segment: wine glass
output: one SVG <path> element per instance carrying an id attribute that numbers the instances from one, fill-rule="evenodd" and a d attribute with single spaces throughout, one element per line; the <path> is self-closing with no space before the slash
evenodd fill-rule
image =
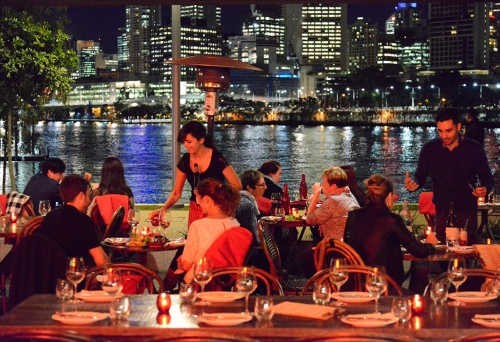
<path id="1" fill-rule="evenodd" d="M 73 296 L 73 287 L 69 281 L 65 279 L 57 279 L 56 284 L 56 296 L 63 301 L 65 301 Z"/>
<path id="2" fill-rule="evenodd" d="M 49 200 L 40 200 L 39 202 L 39 206 L 38 210 L 40 215 L 42 216 L 46 216 L 51 209 L 50 202 Z"/>
<path id="3" fill-rule="evenodd" d="M 381 294 L 387 290 L 387 281 L 384 267 L 377 268 L 379 267 L 375 267 L 370 270 L 367 276 L 366 281 L 366 288 L 370 295 L 370 296 L 375 298 L 375 313 L 379 313 L 378 308 L 378 300 Z"/>
<path id="4" fill-rule="evenodd" d="M 236 288 L 245 294 L 245 315 L 251 315 L 248 309 L 248 302 L 249 296 L 257 287 L 257 279 L 255 273 L 254 268 L 243 267 L 238 274 L 236 282 Z"/>
<path id="5" fill-rule="evenodd" d="M 281 201 L 281 197 L 282 197 L 280 193 L 272 193 L 271 196 L 272 214 L 272 215 L 276 215 L 276 207 L 277 209 L 280 205 Z"/>
<path id="6" fill-rule="evenodd" d="M 113 298 L 121 292 L 123 288 L 123 283 L 120 269 L 113 266 L 109 266 L 105 268 L 102 279 L 102 290 L 107 294 Z"/>
<path id="7" fill-rule="evenodd" d="M 339 293 L 342 285 L 347 282 L 348 278 L 347 264 L 345 258 L 337 258 L 331 260 L 329 274 L 330 280 L 334 283 L 336 287 Z M 343 306 L 344 304 L 338 299 L 333 306 Z"/>
<path id="8" fill-rule="evenodd" d="M 172 217 L 170 211 L 166 209 L 161 209 L 159 212 L 158 216 L 158 220 L 160 225 L 164 230 L 164 236 L 166 236 L 166 227 L 167 229 L 170 225 L 172 221 Z"/>
<path id="9" fill-rule="evenodd" d="M 127 219 L 128 217 L 128 222 L 133 230 L 135 231 L 140 221 L 140 211 L 136 209 L 130 208 L 129 209 L 128 214 Z"/>
<path id="10" fill-rule="evenodd" d="M 196 262 L 193 267 L 194 277 L 195 282 L 201 286 L 201 293 L 203 293 L 205 285 L 211 281 L 212 277 L 212 271 L 211 262 L 209 258 L 203 257 Z M 206 305 L 209 303 L 203 300 L 199 302 L 198 301 L 198 305 Z"/>
<path id="11" fill-rule="evenodd" d="M 83 258 L 75 257 L 70 257 L 67 259 L 66 276 L 67 280 L 73 284 L 73 299 L 74 297 L 73 304 L 79 303 L 76 297 L 77 291 L 77 285 L 85 279 L 85 269 L 84 262 Z"/>
<path id="12" fill-rule="evenodd" d="M 467 275 L 465 274 L 466 266 L 465 259 L 460 257 L 456 257 L 458 258 L 453 258 L 449 261 L 447 278 L 455 287 L 456 291 L 455 296 L 455 300 L 448 305 L 455 306 L 459 306 L 466 304 L 459 302 L 458 297 L 459 286 L 467 280 Z"/>

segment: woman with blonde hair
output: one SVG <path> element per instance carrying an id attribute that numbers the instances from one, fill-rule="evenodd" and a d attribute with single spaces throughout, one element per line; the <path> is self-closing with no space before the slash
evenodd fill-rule
<path id="1" fill-rule="evenodd" d="M 366 191 L 369 201 L 366 207 L 355 210 L 349 212 L 344 233 L 344 241 L 353 247 L 361 257 L 367 266 L 385 266 L 386 272 L 397 282 L 401 285 L 404 279 L 403 260 L 401 246 L 405 247 L 413 256 L 424 258 L 434 253 L 437 240 L 435 235 L 430 234 L 427 238 L 427 243 L 421 243 L 416 238 L 406 227 L 402 217 L 390 211 L 394 207 L 393 198 L 393 183 L 383 175 L 374 175 L 365 181 Z"/>

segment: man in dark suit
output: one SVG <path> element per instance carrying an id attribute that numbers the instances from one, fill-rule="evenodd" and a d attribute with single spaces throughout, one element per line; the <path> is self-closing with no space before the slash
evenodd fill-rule
<path id="1" fill-rule="evenodd" d="M 476 141 L 482 145 L 480 146 L 484 146 L 484 129 L 483 124 L 479 121 L 478 116 L 478 111 L 472 107 L 467 110 L 466 117 L 465 133 L 464 136 L 471 139 Z"/>

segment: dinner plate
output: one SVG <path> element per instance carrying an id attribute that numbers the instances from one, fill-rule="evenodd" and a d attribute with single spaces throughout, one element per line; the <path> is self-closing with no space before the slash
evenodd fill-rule
<path id="1" fill-rule="evenodd" d="M 127 243 L 130 239 L 128 238 L 124 238 L 116 237 L 114 238 L 106 238 L 105 241 L 106 242 L 110 244 L 117 245 L 123 245 Z"/>
<path id="2" fill-rule="evenodd" d="M 281 217 L 277 216 L 266 216 L 262 217 L 263 220 L 270 221 L 280 221 L 281 219 Z"/>
<path id="3" fill-rule="evenodd" d="M 52 319 L 60 322 L 66 324 L 90 324 L 108 318 L 108 314 L 100 312 L 80 311 L 76 311 L 74 312 L 67 312 L 62 315 L 58 313 L 52 315 Z"/>
<path id="4" fill-rule="evenodd" d="M 473 322 L 482 325 L 486 327 L 496 328 L 500 328 L 500 315 L 496 314 L 486 314 L 482 315 L 477 315 L 471 319 Z"/>
<path id="5" fill-rule="evenodd" d="M 393 316 L 383 315 L 379 315 L 382 317 L 370 317 L 373 315 L 367 315 L 366 317 L 362 317 L 359 315 L 348 315 L 341 318 L 341 321 L 347 324 L 349 324 L 355 327 L 361 327 L 370 328 L 381 327 L 392 324 L 396 323 L 398 319 Z"/>
<path id="6" fill-rule="evenodd" d="M 247 315 L 243 313 L 210 313 L 202 315 L 197 317 L 198 321 L 209 325 L 218 326 L 228 326 L 241 324 L 252 320 L 252 315 Z"/>
<path id="7" fill-rule="evenodd" d="M 198 294 L 198 298 L 211 302 L 231 302 L 244 297 L 244 294 L 241 292 L 237 292 L 215 291 L 205 291 L 207 292 L 200 293 Z"/>
<path id="8" fill-rule="evenodd" d="M 335 293 L 332 293 L 331 298 L 335 299 L 342 302 L 349 303 L 359 303 L 368 302 L 373 300 L 376 298 L 370 296 L 368 292 L 339 292 Z"/>
<path id="9" fill-rule="evenodd" d="M 113 300 L 114 299 L 104 291 L 93 291 L 81 290 L 83 291 L 77 293 L 75 296 L 78 299 L 82 300 L 86 302 L 112 302 Z M 125 295 L 122 293 L 118 293 L 114 298 L 119 298 L 123 297 Z"/>
<path id="10" fill-rule="evenodd" d="M 487 292 L 473 291 L 465 291 L 463 292 L 453 293 L 449 294 L 448 298 L 459 301 L 459 302 L 468 303 L 480 303 L 489 301 L 497 298 L 497 294 L 491 293 L 486 296 Z"/>
<path id="11" fill-rule="evenodd" d="M 473 246 L 465 246 L 463 247 L 448 247 L 448 250 L 451 252 L 461 254 L 467 254 L 475 252 Z"/>

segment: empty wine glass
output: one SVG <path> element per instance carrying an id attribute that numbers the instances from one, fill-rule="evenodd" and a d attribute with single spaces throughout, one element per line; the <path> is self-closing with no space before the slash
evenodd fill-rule
<path id="1" fill-rule="evenodd" d="M 265 297 L 258 297 L 256 298 L 254 311 L 256 317 L 259 322 L 264 321 L 270 321 L 272 318 L 274 314 L 274 307 L 273 300 L 271 297 L 267 297 L 263 296 Z"/>
<path id="2" fill-rule="evenodd" d="M 85 276 L 85 269 L 84 262 L 83 258 L 74 257 L 70 257 L 67 259 L 66 276 L 67 280 L 73 284 L 73 298 L 74 298 L 73 302 L 75 305 L 78 301 L 76 297 L 77 289 L 77 285 L 84 280 Z"/>
<path id="3" fill-rule="evenodd" d="M 248 302 L 249 296 L 257 287 L 257 279 L 255 273 L 254 268 L 243 267 L 238 274 L 236 282 L 236 288 L 245 294 L 245 315 L 251 315 L 248 309 Z"/>
<path id="4" fill-rule="evenodd" d="M 170 225 L 172 221 L 172 217 L 170 211 L 167 209 L 161 209 L 159 212 L 158 216 L 158 220 L 160 225 L 164 230 L 164 236 L 166 236 L 166 227 L 167 229 Z"/>
<path id="5" fill-rule="evenodd" d="M 378 308 L 378 300 L 381 294 L 387 290 L 387 281 L 384 267 L 379 268 L 375 267 L 370 270 L 367 276 L 366 281 L 366 288 L 370 295 L 375 298 L 375 313 L 379 313 Z"/>
<path id="6" fill-rule="evenodd" d="M 455 287 L 456 291 L 455 292 L 455 300 L 448 305 L 455 306 L 459 306 L 466 304 L 459 302 L 458 297 L 459 286 L 467 280 L 467 275 L 465 274 L 466 266 L 465 259 L 460 257 L 456 257 L 458 258 L 453 258 L 449 261 L 447 278 Z"/>
<path id="7" fill-rule="evenodd" d="M 331 292 L 330 285 L 328 281 L 324 281 L 321 279 L 318 280 L 313 283 L 313 301 L 317 304 L 322 305 L 328 305 L 331 299 Z"/>
<path id="8" fill-rule="evenodd" d="M 412 304 L 410 299 L 405 298 L 401 299 L 399 298 L 395 298 L 392 303 L 392 306 L 391 311 L 394 316 L 395 317 L 400 321 L 404 323 L 410 320 L 412 313 Z"/>
<path id="9" fill-rule="evenodd" d="M 57 279 L 56 284 L 56 296 L 63 301 L 72 298 L 73 294 L 73 287 L 71 283 L 68 280 L 64 279 Z"/>
<path id="10" fill-rule="evenodd" d="M 136 209 L 130 208 L 127 215 L 128 221 L 133 231 L 134 230 L 135 231 L 140 221 L 140 211 Z"/>
<path id="11" fill-rule="evenodd" d="M 46 216 L 51 209 L 50 202 L 49 200 L 40 200 L 39 202 L 39 206 L 38 210 L 40 215 L 42 216 Z"/>
<path id="12" fill-rule="evenodd" d="M 105 268 L 102 279 L 102 290 L 107 294 L 113 298 L 120 293 L 123 288 L 123 284 L 122 279 L 121 272 L 119 268 L 112 266 L 110 266 Z"/>
<path id="13" fill-rule="evenodd" d="M 211 281 L 212 277 L 212 273 L 211 262 L 209 258 L 204 257 L 195 262 L 193 269 L 194 273 L 194 278 L 195 282 L 201 286 L 201 293 L 203 293 L 205 285 Z M 198 301 L 198 305 L 206 305 L 209 303 L 203 300 L 199 302 Z"/>
<path id="14" fill-rule="evenodd" d="M 347 264 L 345 258 L 337 258 L 331 260 L 329 274 L 330 280 L 334 283 L 336 287 L 339 293 L 342 285 L 347 282 L 348 278 Z M 346 305 L 339 300 L 333 305 L 336 306 L 341 306 Z"/>
<path id="15" fill-rule="evenodd" d="M 432 283 L 428 286 L 430 286 L 430 294 L 432 301 L 433 299 L 434 304 L 438 304 L 438 303 L 442 304 L 447 300 L 448 296 L 448 284 L 445 280 L 440 282 Z"/>

